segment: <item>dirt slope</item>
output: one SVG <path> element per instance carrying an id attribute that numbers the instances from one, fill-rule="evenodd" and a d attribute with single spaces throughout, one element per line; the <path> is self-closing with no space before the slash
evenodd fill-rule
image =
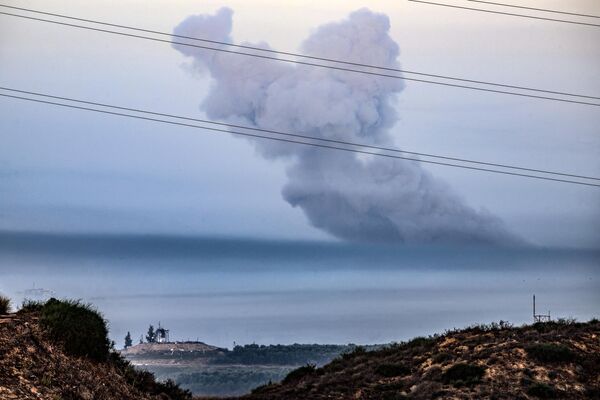
<path id="1" fill-rule="evenodd" d="M 551 398 L 578 399 L 600 399 L 600 323 L 592 321 L 588 323 L 550 323 L 518 328 L 494 325 L 451 332 L 434 338 L 423 338 L 375 352 L 355 352 L 318 369 L 306 367 L 289 375 L 283 383 L 266 386 L 245 397 L 245 400 L 262 400 L 283 399 L 287 400 L 348 399 L 396 400 L 405 399 L 526 399 Z"/>
<path id="2" fill-rule="evenodd" d="M 124 378 L 108 363 L 102 363 L 66 355 L 60 346 L 51 344 L 38 324 L 38 318 L 33 314 L 12 314 L 0 316 L 0 400 L 14 399 L 25 400 L 31 399 L 72 400 L 108 400 L 155 399 L 161 397 L 151 397 L 138 391 L 126 383 Z"/>

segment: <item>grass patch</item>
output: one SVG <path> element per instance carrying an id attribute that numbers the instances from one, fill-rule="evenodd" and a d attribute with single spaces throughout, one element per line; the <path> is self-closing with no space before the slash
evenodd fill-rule
<path id="1" fill-rule="evenodd" d="M 416 337 L 409 341 L 405 344 L 407 348 L 422 348 L 428 350 L 432 348 L 435 344 L 436 338 L 434 337 L 424 337 L 418 336 L 420 337 Z"/>
<path id="2" fill-rule="evenodd" d="M 400 364 L 381 364 L 375 368 L 375 373 L 381 376 L 386 377 L 393 377 L 407 375 L 411 373 L 410 369 L 404 365 Z"/>
<path id="3" fill-rule="evenodd" d="M 41 311 L 45 304 L 44 302 L 40 301 L 36 301 L 28 299 L 27 299 L 23 301 L 21 308 L 18 312 L 32 312 Z"/>
<path id="4" fill-rule="evenodd" d="M 9 313 L 11 310 L 11 303 L 10 298 L 6 297 L 7 296 L 0 295 L 0 315 L 4 315 Z"/>
<path id="5" fill-rule="evenodd" d="M 575 360 L 576 354 L 568 347 L 564 345 L 551 343 L 544 343 L 542 344 L 536 344 L 526 347 L 527 354 L 531 357 L 541 362 L 547 362 L 551 363 L 556 362 L 570 362 Z"/>
<path id="6" fill-rule="evenodd" d="M 470 385 L 478 383 L 485 374 L 485 368 L 481 366 L 464 363 L 457 363 L 446 370 L 442 375 L 442 379 L 444 383 L 449 383 L 455 385 L 455 386 Z"/>
<path id="7" fill-rule="evenodd" d="M 306 377 L 316 375 L 317 369 L 315 364 L 308 364 L 298 368 L 292 371 L 283 379 L 282 383 L 286 384 L 293 382 L 297 382 L 301 380 Z"/>
<path id="8" fill-rule="evenodd" d="M 537 397 L 543 399 L 550 399 L 562 397 L 562 393 L 558 390 L 551 386 L 540 382 L 536 382 L 531 385 L 527 390 L 527 394 L 531 396 Z"/>
<path id="9" fill-rule="evenodd" d="M 363 355 L 367 352 L 365 348 L 366 347 L 360 346 L 355 346 L 352 351 L 343 353 L 342 352 L 341 356 L 343 360 L 349 360 L 355 357 Z"/>
<path id="10" fill-rule="evenodd" d="M 453 358 L 452 354 L 451 354 L 447 352 L 441 352 L 436 354 L 432 357 L 432 361 L 439 364 L 443 363 L 443 362 L 451 360 Z"/>

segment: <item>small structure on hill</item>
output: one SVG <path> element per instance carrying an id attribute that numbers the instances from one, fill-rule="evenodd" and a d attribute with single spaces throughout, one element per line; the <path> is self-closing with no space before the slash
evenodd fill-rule
<path id="1" fill-rule="evenodd" d="M 44 301 L 44 302 L 48 300 L 55 295 L 54 291 L 44 288 L 36 287 L 34 281 L 32 288 L 29 288 L 23 291 L 24 299 L 26 301 L 34 301 L 32 302 L 40 301 Z"/>
<path id="2" fill-rule="evenodd" d="M 534 323 L 543 322 L 550 322 L 551 320 L 550 311 L 548 311 L 548 314 L 536 314 L 536 302 L 535 295 L 533 295 L 533 317 Z"/>
<path id="3" fill-rule="evenodd" d="M 162 327 L 159 321 L 159 325 L 155 333 L 155 342 L 158 343 L 168 343 L 169 341 L 169 330 Z"/>

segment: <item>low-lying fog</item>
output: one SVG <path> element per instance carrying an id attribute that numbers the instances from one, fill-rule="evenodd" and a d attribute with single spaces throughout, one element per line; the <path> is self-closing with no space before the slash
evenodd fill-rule
<path id="1" fill-rule="evenodd" d="M 24 297 L 40 295 L 34 288 L 52 291 L 56 297 L 74 298 L 93 303 L 109 320 L 111 337 L 121 347 L 126 332 L 130 330 L 135 342 L 146 331 L 150 323 L 170 328 L 172 340 L 198 340 L 224 347 L 248 343 L 380 343 L 396 341 L 475 323 L 508 320 L 517 324 L 531 321 L 531 296 L 536 293 L 539 313 L 550 310 L 553 317 L 574 317 L 583 321 L 600 315 L 600 253 L 596 251 L 525 249 L 398 247 L 326 243 L 261 241 L 224 238 L 220 239 L 148 236 L 61 235 L 0 233 L 0 290 L 20 304 Z"/>

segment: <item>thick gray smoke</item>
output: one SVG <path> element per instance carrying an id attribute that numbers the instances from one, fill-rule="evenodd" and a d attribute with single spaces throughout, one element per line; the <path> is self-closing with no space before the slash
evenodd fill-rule
<path id="1" fill-rule="evenodd" d="M 477 211 L 470 207 L 445 184 L 434 178 L 416 162 L 373 157 L 367 159 L 356 154 L 257 139 L 252 142 L 264 157 L 286 157 L 291 161 L 287 173 L 289 180 L 281 192 L 286 201 L 295 207 L 300 207 L 313 225 L 339 238 L 358 241 L 387 242 L 449 242 L 507 244 L 516 243 L 517 239 L 507 232 L 500 220 L 484 211 Z M 300 133 L 318 137 L 371 144 L 391 145 L 389 129 L 398 117 L 393 105 L 394 97 L 404 88 L 401 80 L 299 65 L 294 65 L 173 44 L 176 49 L 193 60 L 193 68 L 214 78 L 210 91 L 201 106 L 210 119 L 274 130 Z M 398 68 L 399 47 L 389 35 L 389 18 L 362 8 L 342 21 L 321 26 L 303 42 L 301 52 L 305 54 Z M 200 15 L 187 18 L 175 28 L 175 34 L 231 42 L 232 10 L 223 7 L 216 15 Z M 269 48 L 266 43 L 253 44 L 245 43 L 256 47 Z"/>

